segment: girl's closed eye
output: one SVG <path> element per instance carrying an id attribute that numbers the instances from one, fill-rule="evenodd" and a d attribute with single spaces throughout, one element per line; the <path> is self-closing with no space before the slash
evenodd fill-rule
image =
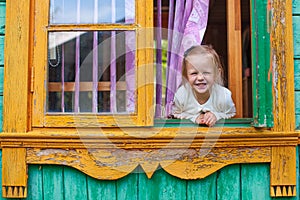
<path id="1" fill-rule="evenodd" d="M 204 72 L 202 73 L 204 76 L 208 76 L 212 74 L 211 72 Z"/>

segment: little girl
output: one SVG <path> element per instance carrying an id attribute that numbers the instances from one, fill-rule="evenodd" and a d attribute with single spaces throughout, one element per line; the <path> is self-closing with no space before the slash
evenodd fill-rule
<path id="1" fill-rule="evenodd" d="M 223 81 L 221 76 L 222 68 L 220 60 L 218 55 L 212 47 L 205 45 L 200 45 L 198 46 L 194 46 L 187 50 L 184 55 L 182 70 L 182 81 L 181 85 L 176 92 L 174 98 L 174 103 L 172 109 L 172 113 L 175 118 L 185 119 L 189 119 L 195 123 L 200 124 L 204 124 L 210 127 L 214 125 L 219 119 L 225 119 L 233 117 L 236 113 L 235 106 L 231 97 L 231 93 L 227 88 L 223 87 Z"/>

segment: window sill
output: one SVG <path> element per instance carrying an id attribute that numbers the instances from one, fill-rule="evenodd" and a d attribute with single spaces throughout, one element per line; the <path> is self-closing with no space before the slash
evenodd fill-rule
<path id="1" fill-rule="evenodd" d="M 177 119 L 155 119 L 154 122 L 154 127 L 205 127 L 207 126 L 203 125 L 194 124 L 192 121 L 184 119 L 183 120 Z M 216 125 L 213 127 L 239 127 L 241 128 L 246 127 L 244 128 L 251 127 L 251 126 L 253 119 L 251 118 L 234 118 L 230 119 L 222 120 L 217 121 Z"/>
<path id="2" fill-rule="evenodd" d="M 67 128 L 63 129 L 55 128 L 36 128 L 29 132 L 23 133 L 1 133 L 0 136 L 1 147 L 19 147 L 30 148 L 34 147 L 41 148 L 95 148 L 99 149 L 104 148 L 142 149 L 154 149 L 161 148 L 167 145 L 170 148 L 188 148 L 198 148 L 204 146 L 209 146 L 213 143 L 215 147 L 245 147 L 288 146 L 295 146 L 300 144 L 300 131 L 290 132 L 275 132 L 266 128 L 242 127 L 236 127 L 222 126 L 210 127 L 199 126 L 189 123 L 182 125 L 172 120 L 162 126 L 127 128 Z"/>

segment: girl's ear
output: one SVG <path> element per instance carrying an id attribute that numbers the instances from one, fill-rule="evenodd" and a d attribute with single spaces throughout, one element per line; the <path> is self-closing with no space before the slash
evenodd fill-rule
<path id="1" fill-rule="evenodd" d="M 222 70 L 219 66 L 218 69 L 218 73 L 217 71 L 218 75 L 222 75 Z"/>
<path id="2" fill-rule="evenodd" d="M 222 73 L 222 70 L 219 66 L 216 71 L 215 77 L 216 77 L 217 80 L 220 76 L 221 78 Z"/>
<path id="3" fill-rule="evenodd" d="M 217 83 L 221 85 L 223 85 L 223 73 L 222 68 L 218 67 L 215 77 L 215 79 L 216 83 Z"/>

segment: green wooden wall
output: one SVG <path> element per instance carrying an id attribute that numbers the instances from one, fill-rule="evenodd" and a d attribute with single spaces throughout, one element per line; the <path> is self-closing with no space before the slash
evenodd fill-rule
<path id="1" fill-rule="evenodd" d="M 189 181 L 179 179 L 171 176 L 162 170 L 158 170 L 150 180 L 138 169 L 133 173 L 117 181 L 100 181 L 92 178 L 74 169 L 68 167 L 51 165 L 30 165 L 28 172 L 29 176 L 28 183 L 28 200 L 67 200 L 71 199 L 82 200 L 126 200 L 156 200 L 160 199 L 167 200 L 173 199 L 180 200 L 261 200 L 267 200 L 271 199 L 269 193 L 270 189 L 269 164 L 243 164 L 228 166 L 204 179 Z M 300 102 L 300 0 L 293 0 L 293 13 L 295 56 L 295 94 L 296 102 Z M 5 0 L 0 0 L 0 112 L 2 113 L 3 85 L 3 67 L 5 26 Z M 296 125 L 300 130 L 300 103 L 296 107 Z M 287 198 L 273 198 L 280 200 L 284 199 L 295 200 L 300 198 L 299 182 L 300 178 L 298 178 L 297 197 Z M 2 114 L 0 115 L 0 130 L 2 126 Z M 299 158 L 297 164 L 297 170 L 299 175 Z M 0 168 L 2 168 L 1 161 L 0 159 Z"/>
<path id="2" fill-rule="evenodd" d="M 300 129 L 300 82 L 300 1 L 298 0 L 293 0 L 293 22 L 294 42 L 294 58 L 295 78 L 295 103 L 296 111 L 295 109 L 296 115 L 296 126 L 299 131 Z"/>

